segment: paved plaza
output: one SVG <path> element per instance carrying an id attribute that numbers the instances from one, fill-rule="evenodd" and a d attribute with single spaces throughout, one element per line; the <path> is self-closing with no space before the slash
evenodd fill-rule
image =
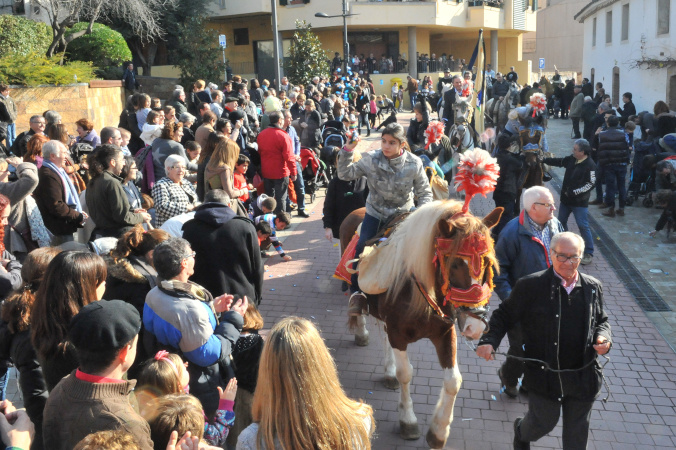
<path id="1" fill-rule="evenodd" d="M 309 208 L 310 218 L 299 222 L 294 217 L 294 226 L 283 232 L 285 252 L 294 258 L 285 263 L 277 255 L 268 259 L 261 311 L 266 320 L 266 330 L 283 317 L 293 315 L 305 317 L 317 324 L 336 361 L 342 383 L 349 396 L 363 400 L 373 406 L 377 426 L 372 448 L 384 450 L 427 449 L 424 437 L 442 385 L 442 375 L 432 343 L 423 340 L 410 346 L 408 353 L 414 368 L 411 393 L 423 437 L 414 441 L 403 441 L 398 434 L 398 391 L 387 390 L 383 385 L 382 328 L 370 320 L 371 341 L 369 347 L 357 347 L 346 326 L 347 295 L 340 291 L 340 281 L 331 278 L 340 256 L 337 241 L 330 243 L 323 238 L 322 220 L 323 191 Z M 597 250 L 592 264 L 581 269 L 603 281 L 606 306 L 612 328 L 614 345 L 604 373 L 610 386 L 610 397 L 607 403 L 596 401 L 592 416 L 589 449 L 673 449 L 676 445 L 676 355 L 674 351 L 674 317 L 671 311 L 645 312 L 622 280 L 629 272 L 618 275 L 609 261 L 617 262 L 618 254 L 603 254 Z M 489 362 L 480 359 L 461 341 L 458 354 L 463 383 L 457 401 L 447 449 L 510 449 L 513 436 L 513 421 L 527 410 L 527 397 L 509 398 L 500 392 L 496 372 L 504 358 Z M 603 245 L 607 252 L 619 248 L 645 279 L 644 289 L 653 288 L 672 310 L 676 310 L 673 295 L 675 270 L 669 270 L 676 258 L 676 243 L 665 243 L 664 235 L 651 240 L 646 233 L 653 229 L 660 211 L 639 206 L 627 208 L 627 216 L 606 220 L 594 209 L 592 216 L 604 233 L 604 239 L 611 239 L 615 246 Z M 551 121 L 548 133 L 551 150 L 563 156 L 571 150 L 570 121 Z M 562 448 L 560 424 L 551 434 L 531 446 L 535 449 Z M 493 208 L 493 201 L 479 197 L 474 199 L 470 208 L 474 214 L 483 216 Z M 359 144 L 366 148 L 378 148 L 379 133 Z M 15 383 L 11 383 L 10 394 L 18 402 Z M 410 114 L 401 114 L 400 122 L 406 126 Z M 493 310 L 499 305 L 495 294 L 490 302 Z M 662 273 L 653 273 L 650 269 L 661 269 Z M 499 351 L 506 351 L 506 340 Z M 571 216 L 570 228 L 576 230 Z M 601 399 L 609 394 L 603 389 Z"/>

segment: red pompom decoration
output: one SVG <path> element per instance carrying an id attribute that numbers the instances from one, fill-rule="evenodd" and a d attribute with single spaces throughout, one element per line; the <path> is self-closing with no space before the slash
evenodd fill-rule
<path id="1" fill-rule="evenodd" d="M 444 126 L 442 122 L 436 121 L 431 121 L 428 126 L 424 133 L 426 138 L 426 142 L 425 149 L 427 150 L 431 144 L 437 141 L 444 133 Z"/>
<path id="2" fill-rule="evenodd" d="M 458 168 L 458 172 L 454 179 L 456 191 L 465 191 L 465 203 L 462 208 L 463 213 L 467 213 L 469 209 L 469 204 L 473 196 L 477 194 L 481 194 L 485 197 L 487 193 L 494 191 L 500 173 L 500 169 L 496 159 L 490 156 L 489 152 L 476 148 L 475 149 L 466 151 L 460 155 L 460 162 Z"/>

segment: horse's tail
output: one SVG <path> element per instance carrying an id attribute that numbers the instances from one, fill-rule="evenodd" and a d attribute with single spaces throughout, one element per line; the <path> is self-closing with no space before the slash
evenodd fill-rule
<path id="1" fill-rule="evenodd" d="M 347 324 L 349 332 L 355 332 L 357 328 L 358 324 L 358 316 L 349 316 Z"/>

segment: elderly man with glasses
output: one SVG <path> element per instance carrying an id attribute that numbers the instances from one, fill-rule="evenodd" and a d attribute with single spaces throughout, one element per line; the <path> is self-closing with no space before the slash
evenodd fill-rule
<path id="1" fill-rule="evenodd" d="M 553 196 L 547 188 L 540 186 L 528 188 L 523 194 L 523 209 L 520 215 L 508 222 L 500 233 L 495 249 L 500 268 L 500 274 L 495 277 L 496 292 L 503 303 L 510 295 L 513 287 L 520 278 L 551 267 L 550 248 L 552 239 L 556 234 L 564 231 L 562 224 L 554 216 L 555 207 Z M 509 357 L 499 370 L 498 374 L 508 396 L 516 398 L 518 391 L 518 379 L 523 374 L 524 363 Z M 523 357 L 521 327 L 517 324 L 507 332 L 510 345 L 508 354 Z"/>
<path id="2" fill-rule="evenodd" d="M 515 419 L 513 449 L 521 450 L 530 449 L 530 442 L 536 441 L 553 430 L 562 414 L 563 418 L 562 449 L 585 449 L 587 444 L 592 406 L 601 389 L 602 379 L 596 355 L 605 355 L 611 348 L 611 328 L 604 310 L 603 289 L 600 281 L 577 271 L 584 252 L 584 240 L 573 232 L 563 232 L 552 237 L 550 253 L 553 267 L 518 280 L 509 297 L 491 316 L 488 333 L 481 339 L 476 355 L 490 361 L 506 332 L 519 324 L 522 331 L 526 358 L 540 360 L 526 363 L 524 382 L 529 391 L 529 407 L 525 417 Z M 552 369 L 565 372 L 552 372 L 547 366 Z"/>

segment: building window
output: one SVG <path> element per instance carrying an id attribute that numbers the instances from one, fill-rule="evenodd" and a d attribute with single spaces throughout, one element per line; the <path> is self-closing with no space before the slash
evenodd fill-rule
<path id="1" fill-rule="evenodd" d="M 658 0 L 657 15 L 657 35 L 668 34 L 670 30 L 670 0 Z"/>
<path id="2" fill-rule="evenodd" d="M 612 11 L 610 11 L 606 13 L 606 43 L 612 43 Z"/>
<path id="3" fill-rule="evenodd" d="M 225 9 L 226 7 L 226 0 L 219 0 L 220 5 L 220 9 Z"/>
<path id="4" fill-rule="evenodd" d="M 621 36 L 621 40 L 624 41 L 628 40 L 629 34 L 629 4 L 624 4 L 622 7 L 622 23 Z"/>
<path id="5" fill-rule="evenodd" d="M 596 45 L 597 25 L 597 19 L 595 18 L 593 18 L 592 27 L 592 47 L 595 47 Z"/>
<path id="6" fill-rule="evenodd" d="M 238 29 L 233 29 L 234 35 L 234 45 L 249 45 L 249 37 L 248 28 L 242 28 Z"/>

